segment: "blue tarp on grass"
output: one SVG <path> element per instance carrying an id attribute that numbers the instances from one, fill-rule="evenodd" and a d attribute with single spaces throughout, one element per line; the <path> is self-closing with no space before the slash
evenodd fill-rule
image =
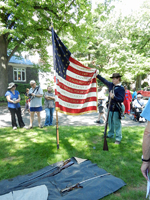
<path id="1" fill-rule="evenodd" d="M 107 172 L 103 169 L 99 168 L 96 164 L 94 164 L 89 160 L 72 157 L 71 160 L 74 163 L 68 167 L 57 173 L 53 176 L 48 177 L 48 175 L 54 171 L 58 170 L 59 171 L 59 167 L 63 165 L 63 161 L 48 166 L 40 170 L 27 175 L 22 176 L 18 176 L 12 179 L 4 180 L 0 181 L 0 196 L 10 192 L 33 187 L 41 185 L 46 185 L 49 193 L 48 196 L 48 200 L 87 200 L 96 200 L 100 199 L 117 191 L 122 187 L 126 185 L 124 181 L 110 174 L 107 175 Z M 76 188 L 72 191 L 61 193 L 61 190 L 65 188 L 73 185 L 82 181 L 86 181 L 80 185 L 84 188 Z M 100 175 L 103 175 L 106 174 L 105 176 L 100 177 L 87 181 L 86 180 Z"/>

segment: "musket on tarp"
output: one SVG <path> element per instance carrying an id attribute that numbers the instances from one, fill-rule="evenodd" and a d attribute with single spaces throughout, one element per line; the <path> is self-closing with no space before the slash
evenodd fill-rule
<path id="1" fill-rule="evenodd" d="M 84 182 L 90 181 L 94 179 L 103 177 L 107 175 L 110 175 L 110 173 L 106 173 L 106 174 L 101 175 L 90 178 L 83 181 L 77 183 L 69 187 L 63 188 L 65 189 L 60 190 L 61 193 L 63 193 L 67 191 L 68 192 L 73 190 L 77 188 L 82 188 L 84 187 L 80 184 L 86 183 Z"/>
<path id="2" fill-rule="evenodd" d="M 72 162 L 71 159 L 68 159 L 64 161 L 63 160 L 63 164 L 59 166 L 56 166 L 42 173 L 35 177 L 33 177 L 27 180 L 20 183 L 16 186 L 12 188 L 8 189 L 7 193 L 15 189 L 20 189 L 18 188 L 26 187 L 42 179 L 49 177 L 54 176 L 59 173 L 63 170 L 69 167 L 74 164 L 73 160 Z M 43 175 L 51 171 L 54 170 L 53 172 L 44 176 Z M 37 179 L 39 180 L 36 180 Z"/>
<path id="3" fill-rule="evenodd" d="M 42 177 L 39 179 L 37 180 L 39 180 L 49 177 L 54 176 L 59 173 L 63 170 L 69 167 L 74 164 L 73 160 L 72 162 L 71 159 L 68 159 L 62 163 L 64 164 L 56 168 L 58 169 L 55 170 L 51 173 Z M 26 187 L 34 183 L 35 182 L 37 181 L 33 181 L 29 183 L 25 184 L 27 185 L 22 185 Z"/>
<path id="4" fill-rule="evenodd" d="M 57 145 L 57 149 L 59 149 L 59 135 L 58 122 L 58 111 L 56 109 L 56 137 Z"/>
<path id="5" fill-rule="evenodd" d="M 107 132 L 108 120 L 110 108 L 111 102 L 111 98 L 110 96 L 109 101 L 108 108 L 106 121 L 105 125 L 104 136 L 104 142 L 103 149 L 104 151 L 108 151 L 108 146 L 106 138 L 107 136 Z"/>

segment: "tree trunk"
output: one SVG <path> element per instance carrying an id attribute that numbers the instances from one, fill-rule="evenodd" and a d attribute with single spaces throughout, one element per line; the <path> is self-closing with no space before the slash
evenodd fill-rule
<path id="1" fill-rule="evenodd" d="M 138 75 L 136 79 L 136 88 L 137 92 L 139 90 L 141 90 L 141 75 Z"/>
<path id="2" fill-rule="evenodd" d="M 5 95 L 6 91 L 7 91 L 8 81 L 8 68 L 7 53 L 7 43 L 4 35 L 0 35 L 0 45 L 1 43 L 0 52 L 0 97 Z"/>

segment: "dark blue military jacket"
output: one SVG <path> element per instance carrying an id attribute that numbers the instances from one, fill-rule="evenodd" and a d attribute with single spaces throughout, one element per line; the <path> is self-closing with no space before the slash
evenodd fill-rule
<path id="1" fill-rule="evenodd" d="M 121 104 L 124 100 L 125 94 L 125 90 L 123 86 L 117 85 L 116 86 L 111 82 L 107 81 L 106 79 L 99 75 L 97 75 L 97 78 L 107 86 L 109 90 L 109 93 L 112 89 L 113 90 L 115 95 L 113 99 L 111 100 L 110 111 L 119 111 L 117 104 L 117 101 L 121 106 Z"/>

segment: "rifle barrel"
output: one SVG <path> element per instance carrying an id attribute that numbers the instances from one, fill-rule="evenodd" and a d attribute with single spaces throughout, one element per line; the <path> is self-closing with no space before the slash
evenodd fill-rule
<path id="1" fill-rule="evenodd" d="M 45 176 L 40 178 L 39 180 L 49 177 L 54 176 L 59 173 L 64 169 L 69 167 L 70 166 L 74 164 L 74 162 L 70 161 L 68 161 L 65 165 L 58 167 L 59 168 L 55 170 L 51 173 L 47 175 L 45 175 Z M 35 182 L 37 181 L 32 181 L 34 182 L 31 182 L 25 185 L 26 186 L 28 186 L 34 183 Z M 55 168 L 56 168 L 56 167 L 55 166 Z M 53 169 L 54 169 L 54 168 L 53 167 Z"/>
<path id="2" fill-rule="evenodd" d="M 73 160 L 72 162 L 71 159 L 66 159 L 68 160 L 63 161 L 63 165 L 56 166 L 50 169 L 49 169 L 46 171 L 42 173 L 35 177 L 33 177 L 27 180 L 20 183 L 16 186 L 15 187 L 15 188 L 19 187 L 23 187 L 21 186 L 25 187 L 30 185 L 34 183 L 35 182 L 37 181 L 34 179 L 40 178 L 39 180 L 43 179 L 47 177 L 56 175 L 57 174 L 62 170 L 74 164 Z M 45 177 L 40 177 L 47 173 L 51 171 L 54 170 L 55 171 L 53 171 L 53 172 L 49 174 L 44 176 Z M 57 169 L 55 168 L 59 168 Z M 57 170 L 55 170 L 54 169 L 55 169 Z"/>
<path id="3" fill-rule="evenodd" d="M 80 188 L 78 187 L 82 188 L 83 187 L 79 185 L 81 184 L 94 179 L 108 175 L 110 175 L 110 173 L 106 173 L 106 174 L 101 175 L 90 178 L 75 184 L 69 187 L 65 188 L 59 191 L 62 193 L 66 191 L 70 191 L 74 189 L 75 188 Z"/>
<path id="4" fill-rule="evenodd" d="M 108 151 L 108 146 L 106 138 L 107 132 L 108 120 L 110 108 L 111 102 L 111 98 L 110 96 L 108 108 L 106 121 L 105 125 L 104 136 L 104 140 L 103 149 L 104 151 Z"/>
<path id="5" fill-rule="evenodd" d="M 110 175 L 110 173 L 106 173 L 106 174 L 101 175 L 91 178 L 90 178 L 79 183 L 80 184 L 81 184 L 88 181 L 101 177 L 108 175 Z"/>

